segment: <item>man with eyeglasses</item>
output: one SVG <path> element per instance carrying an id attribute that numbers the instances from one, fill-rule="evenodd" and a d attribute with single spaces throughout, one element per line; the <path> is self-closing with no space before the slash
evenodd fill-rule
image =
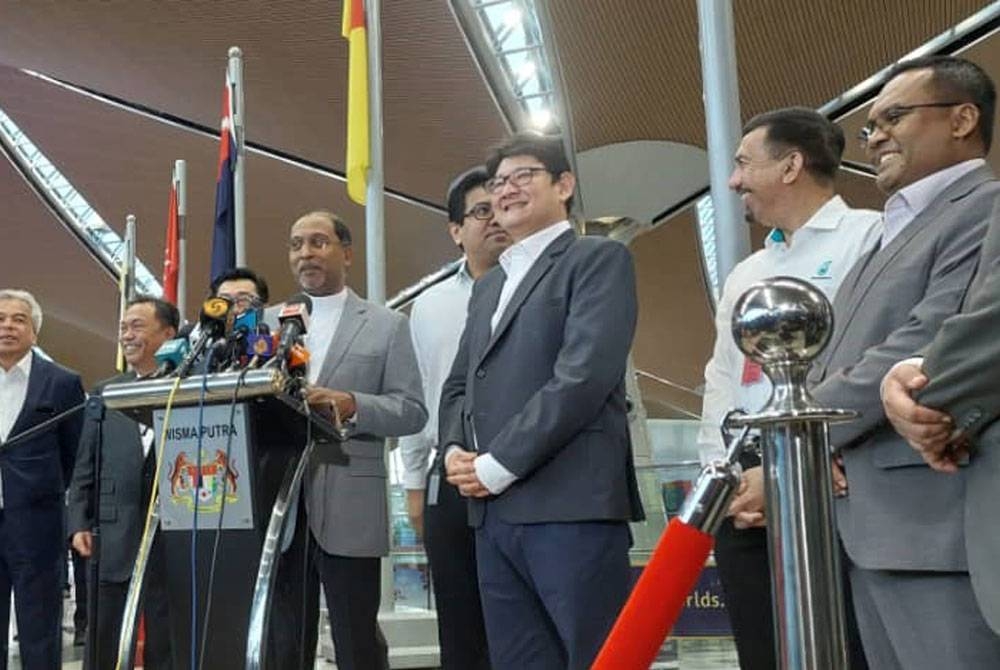
<path id="1" fill-rule="evenodd" d="M 955 57 L 927 57 L 899 63 L 891 72 L 887 83 L 871 106 L 862 139 L 877 172 L 876 185 L 889 196 L 884 209 L 884 233 L 879 245 L 861 258 L 844 281 L 834 303 L 835 323 L 830 344 L 812 370 L 813 393 L 820 405 L 858 411 L 859 419 L 830 428 L 831 444 L 843 458 L 842 496 L 836 499 L 836 521 L 846 554 L 855 607 L 867 659 L 873 668 L 994 668 L 1000 666 L 1000 637 L 985 621 L 970 582 L 967 542 L 983 529 L 970 524 L 965 514 L 967 473 L 964 467 L 952 477 L 932 470 L 887 421 L 880 400 L 880 382 L 892 366 L 928 345 L 947 318 L 958 311 L 976 267 L 980 248 L 1000 187 L 984 160 L 991 144 L 996 100 L 995 86 L 980 66 Z"/>
<path id="2" fill-rule="evenodd" d="M 385 438 L 417 433 L 427 421 L 419 373 L 406 316 L 359 298 L 345 283 L 353 258 L 351 231 L 337 215 L 327 211 L 313 211 L 299 218 L 291 228 L 288 245 L 289 266 L 301 290 L 310 296 L 313 306 L 305 344 L 310 353 L 306 399 L 311 405 L 344 421 L 349 427 L 349 437 L 341 446 L 350 459 L 348 465 L 335 464 L 321 448 L 316 450 L 305 474 L 302 504 L 289 512 L 296 524 L 290 547 L 281 557 L 276 588 L 268 667 L 311 668 L 317 640 L 319 585 L 324 589 L 338 666 L 342 670 L 375 670 L 388 668 L 387 646 L 376 622 L 381 590 L 380 562 L 389 550 L 388 504 L 386 491 Z"/>
<path id="3" fill-rule="evenodd" d="M 266 281 L 251 269 L 244 267 L 238 267 L 223 272 L 211 282 L 210 291 L 211 295 L 228 299 L 233 303 L 234 311 L 237 316 L 252 308 L 260 308 L 269 301 L 269 290 Z"/>
<path id="4" fill-rule="evenodd" d="M 443 452 L 439 450 L 432 466 L 429 486 L 427 461 L 431 450 L 439 446 L 437 413 L 443 384 L 451 368 L 459 343 L 474 281 L 496 266 L 501 252 L 510 245 L 510 237 L 497 223 L 485 185 L 488 175 L 484 167 L 477 166 L 457 177 L 448 189 L 447 202 L 449 216 L 448 231 L 457 247 L 464 253 L 465 262 L 454 276 L 422 293 L 413 304 L 410 316 L 412 336 L 424 386 L 424 395 L 430 418 L 421 433 L 399 439 L 399 446 L 405 470 L 403 480 L 407 493 L 407 506 L 411 522 L 423 536 L 432 576 L 443 670 L 477 670 L 490 668 L 478 585 L 474 534 L 467 524 L 467 504 L 456 488 L 444 481 Z"/>
<path id="5" fill-rule="evenodd" d="M 748 223 L 771 227 L 763 248 L 737 264 L 726 278 L 716 312 L 716 338 L 713 355 L 706 367 L 702 419 L 698 442 L 702 464 L 725 457 L 719 426 L 728 409 L 741 408 L 754 413 L 763 407 L 770 395 L 772 386 L 760 367 L 740 353 L 730 332 L 733 304 L 750 285 L 765 278 L 780 275 L 800 277 L 814 284 L 831 299 L 856 260 L 875 245 L 882 231 L 878 212 L 852 209 L 833 190 L 845 143 L 843 130 L 820 114 L 805 108 L 785 108 L 758 115 L 745 125 L 728 186 L 741 195 Z M 746 452 L 740 459 L 744 469 L 740 489 L 716 538 L 715 554 L 742 670 L 770 670 L 777 667 L 761 461 L 758 455 Z M 852 640 L 853 668 L 865 667 L 854 624 Z"/>
<path id="6" fill-rule="evenodd" d="M 515 136 L 494 151 L 487 164 L 492 210 L 514 243 L 500 255 L 499 266 L 489 271 L 473 286 L 466 324 L 452 370 L 443 388 L 439 424 L 448 480 L 469 500 L 469 521 L 476 530 L 476 559 L 491 662 L 496 670 L 531 668 L 589 668 L 628 594 L 630 579 L 628 521 L 642 518 L 627 422 L 624 375 L 637 317 L 634 267 L 627 247 L 607 238 L 577 237 L 568 219 L 576 181 L 559 139 L 526 133 Z"/>

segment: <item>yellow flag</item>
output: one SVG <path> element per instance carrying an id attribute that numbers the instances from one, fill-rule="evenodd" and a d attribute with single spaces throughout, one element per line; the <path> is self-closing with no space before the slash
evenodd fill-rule
<path id="1" fill-rule="evenodd" d="M 344 0 L 342 34 L 349 42 L 348 94 L 346 156 L 346 170 L 348 195 L 354 202 L 364 205 L 366 200 L 367 171 L 370 165 L 369 150 L 369 119 L 367 45 L 364 0 Z"/>

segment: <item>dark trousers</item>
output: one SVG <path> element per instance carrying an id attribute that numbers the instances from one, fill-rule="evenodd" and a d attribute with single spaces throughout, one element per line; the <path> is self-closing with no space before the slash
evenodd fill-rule
<path id="1" fill-rule="evenodd" d="M 279 556 L 277 571 L 268 622 L 265 670 L 293 670 L 310 669 L 314 667 L 318 637 L 319 615 L 319 580 L 315 567 L 315 546 L 309 531 L 302 500 L 297 505 L 296 523 L 293 539 L 287 550 Z"/>
<path id="2" fill-rule="evenodd" d="M 486 635 L 478 584 L 474 530 L 469 527 L 467 501 L 459 493 L 457 488 L 445 482 L 442 477 L 435 504 L 425 504 L 424 543 L 431 570 L 433 590 L 435 596 L 442 670 L 488 670 L 490 666 Z"/>
<path id="3" fill-rule="evenodd" d="M 63 510 L 60 503 L 50 509 L 21 509 L 11 512 L 0 508 L 0 669 L 7 670 L 8 636 L 10 613 L 10 595 L 13 590 L 18 628 L 18 639 L 22 667 L 26 670 L 59 670 L 61 663 L 61 636 L 62 588 L 65 572 L 65 540 L 63 536 Z"/>
<path id="4" fill-rule="evenodd" d="M 74 604 L 74 632 L 84 632 L 87 628 L 87 618 L 88 576 L 87 559 L 81 555 L 74 549 L 70 549 L 71 560 L 73 573 L 75 603 Z"/>
<path id="5" fill-rule="evenodd" d="M 154 542 L 147 567 L 142 600 L 142 610 L 145 620 L 144 667 L 148 670 L 171 670 L 175 667 L 170 644 L 171 639 L 168 598 L 166 587 L 165 558 L 161 542 L 158 537 Z M 123 616 L 129 582 L 101 582 L 97 586 L 97 626 L 96 635 L 97 649 L 95 670 L 108 670 L 116 667 Z M 84 657 L 88 660 L 91 656 L 89 647 Z M 95 638 L 89 637 L 88 644 Z"/>
<path id="6" fill-rule="evenodd" d="M 766 529 L 756 528 L 741 530 L 735 529 L 731 518 L 727 518 L 716 535 L 715 558 L 736 643 L 741 670 L 773 670 L 778 667 Z M 849 667 L 853 670 L 868 670 L 861 642 L 846 573 L 843 578 L 845 612 Z M 846 557 L 842 557 L 842 565 L 847 565 Z"/>
<path id="7" fill-rule="evenodd" d="M 484 523 L 475 531 L 479 580 L 492 666 L 497 670 L 582 670 L 590 667 L 628 594 L 630 577 L 628 551 L 630 538 L 626 522 L 597 522 L 509 524 L 499 519 L 488 503 Z"/>
<path id="8" fill-rule="evenodd" d="M 317 545 L 316 552 L 316 568 L 323 587 L 329 614 L 338 670 L 388 670 L 388 649 L 377 622 L 381 586 L 380 573 L 380 557 L 347 557 L 328 554 Z"/>

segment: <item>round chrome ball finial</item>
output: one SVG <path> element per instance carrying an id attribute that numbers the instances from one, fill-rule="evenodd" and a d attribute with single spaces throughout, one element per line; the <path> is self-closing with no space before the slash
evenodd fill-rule
<path id="1" fill-rule="evenodd" d="M 756 283 L 746 290 L 735 304 L 732 319 L 732 332 L 737 345 L 742 352 L 766 369 L 773 364 L 807 364 L 821 352 L 829 340 L 833 327 L 833 312 L 830 303 L 822 292 L 810 283 L 796 278 L 783 276 L 770 278 Z"/>

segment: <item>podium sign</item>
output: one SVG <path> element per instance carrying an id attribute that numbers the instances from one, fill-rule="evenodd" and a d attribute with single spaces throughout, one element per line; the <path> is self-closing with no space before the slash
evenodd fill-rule
<path id="1" fill-rule="evenodd" d="M 233 407 L 223 404 L 200 407 L 179 407 L 172 409 L 163 447 L 163 458 L 158 485 L 161 528 L 166 531 L 192 531 L 197 510 L 197 529 L 204 530 L 217 528 L 221 517 L 221 528 L 227 530 L 254 529 L 252 492 L 248 443 L 249 427 L 245 404 L 241 403 Z M 158 440 L 163 433 L 164 409 L 153 411 L 155 435 Z"/>

